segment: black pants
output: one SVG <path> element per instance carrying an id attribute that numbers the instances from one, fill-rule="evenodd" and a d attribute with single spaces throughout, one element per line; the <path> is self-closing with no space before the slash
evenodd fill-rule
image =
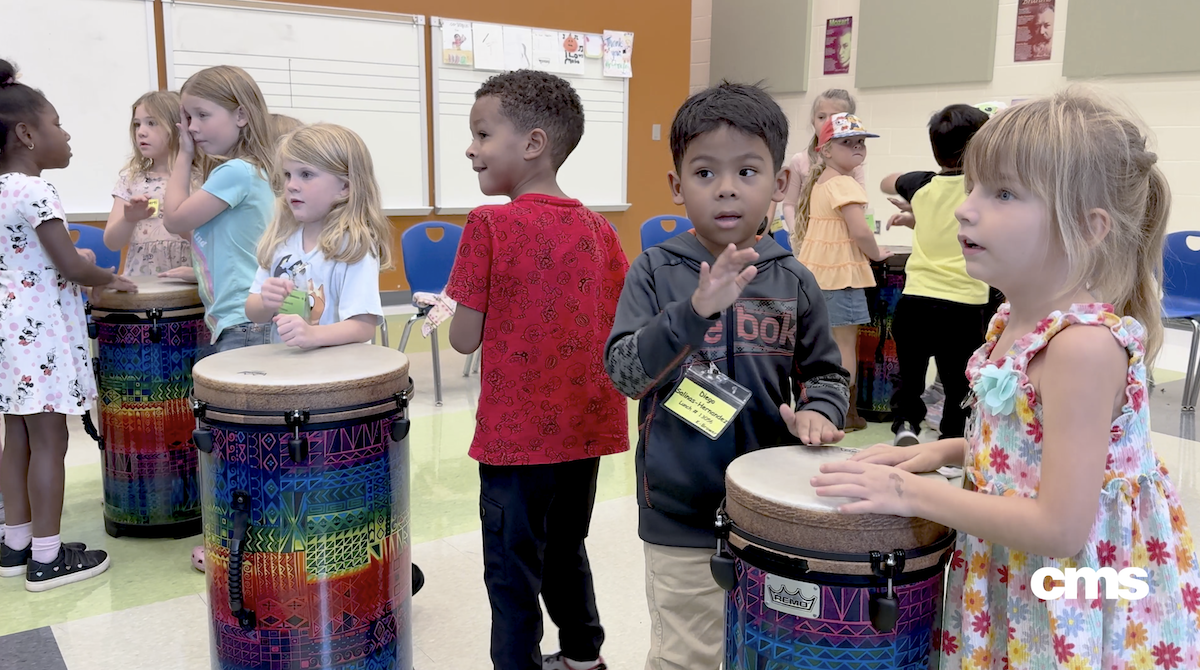
<path id="1" fill-rule="evenodd" d="M 970 389 L 965 374 L 970 357 L 983 344 L 989 311 L 987 305 L 972 305 L 916 296 L 902 296 L 898 302 L 893 322 L 893 336 L 896 346 L 899 369 L 899 380 L 891 402 L 893 414 L 893 432 L 898 431 L 904 421 L 918 428 L 926 415 L 926 407 L 922 399 L 930 357 L 935 360 L 945 393 L 944 409 L 939 428 L 942 438 L 963 437 L 968 412 L 961 407 Z"/>
<path id="2" fill-rule="evenodd" d="M 491 657 L 496 670 L 540 670 L 542 663 L 540 646 L 543 630 L 539 593 L 551 618 L 559 630 L 560 647 L 566 657 L 581 661 L 597 659 L 604 637 L 594 596 L 593 581 L 584 541 L 588 533 L 596 492 L 599 463 L 598 457 L 559 464 L 523 466 L 480 466 L 484 576 L 492 611 Z"/>

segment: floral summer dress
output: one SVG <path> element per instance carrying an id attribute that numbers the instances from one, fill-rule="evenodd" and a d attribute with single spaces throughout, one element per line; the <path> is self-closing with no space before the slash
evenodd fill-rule
<path id="1" fill-rule="evenodd" d="M 158 200 L 160 204 L 150 218 L 136 222 L 135 229 L 128 248 L 123 274 L 130 276 L 152 276 L 179 267 L 190 267 L 192 262 L 190 241 L 167 231 L 164 226 L 161 202 L 165 193 L 166 178 L 159 175 L 145 175 L 133 176 L 123 170 L 113 191 L 114 196 L 127 202 L 139 195 Z"/>
<path id="2" fill-rule="evenodd" d="M 40 225 L 66 226 L 66 218 L 57 192 L 52 185 L 40 178 L 18 173 L 0 174 L 0 414 L 28 415 L 46 412 L 79 415 L 86 413 L 95 401 L 96 389 L 90 359 L 83 301 L 80 287 L 64 279 L 52 263 L 36 232 Z"/>
<path id="3" fill-rule="evenodd" d="M 1200 570 L 1179 498 L 1150 445 L 1149 414 L 1143 344 L 1145 330 L 1135 319 L 1117 317 L 1107 304 L 1078 304 L 1045 318 L 1034 331 L 1018 339 L 999 365 L 988 360 L 1010 314 L 1005 304 L 992 321 L 987 340 L 967 365 L 975 406 L 965 471 L 977 490 L 994 495 L 1036 497 L 1040 478 L 1042 411 L 1036 392 L 1025 375 L 1029 361 L 1068 325 L 1106 327 L 1128 352 L 1127 401 L 1113 425 L 1098 516 L 1084 549 L 1072 558 L 1056 559 L 1028 554 L 961 534 L 951 564 L 943 628 L 935 638 L 944 668 L 1056 668 L 1110 670 L 1200 668 Z M 1140 567 L 1148 573 L 1149 595 L 1139 600 L 1106 600 L 1102 583 L 1099 599 L 1087 600 L 1080 582 L 1079 599 L 1040 600 L 1029 588 L 1035 571 L 1042 567 Z"/>

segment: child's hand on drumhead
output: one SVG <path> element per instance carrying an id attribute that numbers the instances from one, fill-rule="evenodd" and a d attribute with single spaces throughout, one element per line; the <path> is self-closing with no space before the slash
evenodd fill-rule
<path id="1" fill-rule="evenodd" d="M 314 327 L 309 325 L 301 316 L 294 314 L 275 315 L 273 320 L 277 328 L 280 338 L 286 345 L 307 350 L 317 348 L 321 345 L 317 343 L 314 331 Z"/>
<path id="2" fill-rule="evenodd" d="M 849 514 L 886 514 L 898 516 L 912 516 L 914 512 L 913 501 L 918 489 L 929 482 L 918 475 L 887 466 L 852 460 L 841 460 L 820 465 L 820 474 L 809 480 L 817 496 L 853 498 L 857 501 L 838 506 L 838 512 Z"/>
<path id="3" fill-rule="evenodd" d="M 852 456 L 848 460 L 882 465 L 893 466 L 904 471 L 918 473 L 936 471 L 945 464 L 941 454 L 936 450 L 928 447 L 929 443 L 907 447 L 900 447 L 884 444 L 878 444 L 860 451 Z"/>
<path id="4" fill-rule="evenodd" d="M 261 288 L 261 298 L 264 307 L 272 312 L 278 311 L 282 305 L 284 301 L 295 287 L 291 280 L 281 277 L 273 277 L 265 280 Z"/>
<path id="5" fill-rule="evenodd" d="M 845 436 L 844 431 L 840 430 L 826 417 L 818 412 L 807 410 L 797 412 L 785 404 L 780 406 L 780 413 L 790 432 L 804 444 L 809 445 L 827 444 L 839 441 Z"/>

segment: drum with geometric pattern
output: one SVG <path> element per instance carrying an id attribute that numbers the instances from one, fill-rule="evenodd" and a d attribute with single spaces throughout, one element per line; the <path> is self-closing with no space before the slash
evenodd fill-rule
<path id="1" fill-rule="evenodd" d="M 725 669 L 732 670 L 922 670 L 936 666 L 933 633 L 940 628 L 945 568 L 956 535 L 949 529 L 925 520 L 873 515 L 838 514 L 836 507 L 848 500 L 817 497 L 808 482 L 823 462 L 848 458 L 854 451 L 832 447 L 781 447 L 752 452 L 736 459 L 726 471 L 727 498 L 718 518 L 720 548 L 713 560 L 714 578 L 729 591 L 726 608 Z"/>
<path id="2" fill-rule="evenodd" d="M 93 292 L 90 302 L 98 355 L 96 368 L 103 471 L 105 530 L 112 536 L 185 538 L 202 532 L 197 457 L 190 438 L 194 424 L 190 403 L 192 387 L 191 371 L 199 344 L 210 334 L 203 320 L 204 310 L 195 285 L 149 277 L 134 277 L 138 293 Z"/>
<path id="3" fill-rule="evenodd" d="M 363 344 L 304 351 L 279 345 L 255 346 L 213 355 L 196 364 L 194 375 L 199 426 L 195 439 L 201 460 L 207 581 L 211 616 L 212 668 L 222 670 L 336 669 L 341 670 L 411 670 L 411 541 L 409 531 L 408 399 L 411 392 L 407 358 L 393 349 Z"/>

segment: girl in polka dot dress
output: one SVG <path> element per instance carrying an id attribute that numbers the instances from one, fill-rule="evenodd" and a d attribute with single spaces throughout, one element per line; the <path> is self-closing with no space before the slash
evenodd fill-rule
<path id="1" fill-rule="evenodd" d="M 108 558 L 104 551 L 90 551 L 80 544 L 61 544 L 59 532 L 63 503 L 65 467 L 68 433 L 65 415 L 82 415 L 90 409 L 97 393 L 89 359 L 81 286 L 137 291 L 132 281 L 95 266 L 92 254 L 74 249 L 56 189 L 40 177 L 42 170 L 67 167 L 71 157 L 70 137 L 60 124 L 56 110 L 39 91 L 16 81 L 14 67 L 0 60 L 0 257 L 0 414 L 4 415 L 6 436 L 0 471 L 0 483 L 6 507 L 5 537 L 0 547 L 0 577 L 24 576 L 27 590 L 43 591 L 97 575 L 108 567 Z"/>
<path id="2" fill-rule="evenodd" d="M 975 411 L 966 437 L 903 448 L 876 446 L 823 469 L 813 481 L 819 495 L 853 497 L 840 511 L 922 517 L 958 530 L 942 627 L 933 637 L 941 668 L 1200 669 L 1200 569 L 1179 496 L 1151 445 L 1146 371 L 1162 343 L 1159 296 L 1164 235 L 1171 200 L 1168 185 L 1134 118 L 1090 91 L 1073 89 L 1001 111 L 974 136 L 963 159 L 969 196 L 957 212 L 968 273 L 1002 291 L 1008 299 L 993 319 L 987 340 L 967 366 Z M 914 475 L 948 465 L 964 466 L 966 483 L 962 488 Z M 1084 580 L 1066 579 L 1069 568 L 1107 572 L 1091 598 Z"/>

